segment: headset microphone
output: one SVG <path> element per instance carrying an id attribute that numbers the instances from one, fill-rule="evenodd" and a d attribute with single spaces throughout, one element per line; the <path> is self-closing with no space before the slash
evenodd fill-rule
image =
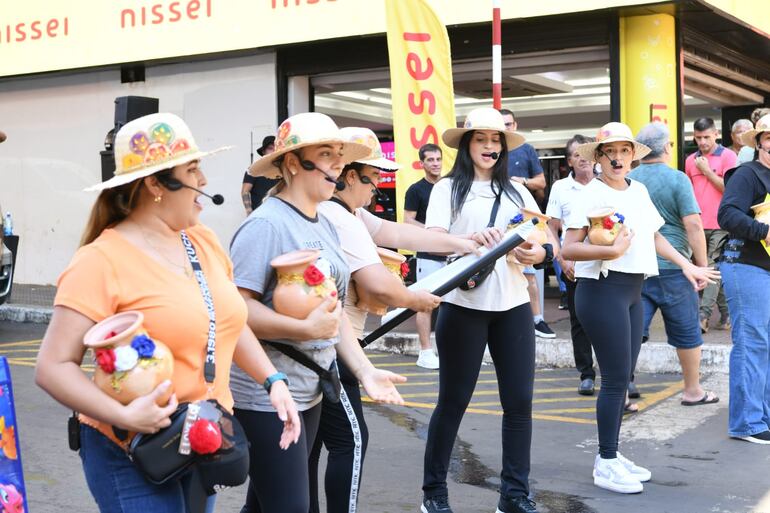
<path id="1" fill-rule="evenodd" d="M 324 179 L 330 183 L 334 183 L 338 191 L 344 189 L 344 183 L 336 180 L 330 175 L 325 171 L 317 167 L 312 161 L 306 160 L 301 160 L 300 164 L 303 169 L 307 171 L 312 171 L 317 170 L 324 175 Z"/>
<path id="2" fill-rule="evenodd" d="M 494 160 L 497 160 L 499 157 L 499 153 L 497 152 L 492 152 L 488 155 Z"/>
<path id="3" fill-rule="evenodd" d="M 619 162 L 617 160 L 613 159 L 609 161 L 612 167 L 617 167 L 619 166 Z"/>
<path id="4" fill-rule="evenodd" d="M 170 191 L 177 191 L 184 187 L 195 191 L 211 199 L 212 202 L 216 205 L 220 205 L 224 203 L 224 198 L 221 194 L 210 195 L 196 188 L 185 184 L 173 177 L 165 177 L 159 176 L 158 181 L 166 188 Z"/>

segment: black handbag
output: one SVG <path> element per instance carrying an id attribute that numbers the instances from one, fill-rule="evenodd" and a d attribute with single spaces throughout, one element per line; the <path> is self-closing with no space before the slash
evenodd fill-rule
<path id="1" fill-rule="evenodd" d="M 192 403 L 182 403 L 170 417 L 171 425 L 154 434 L 137 434 L 131 442 L 128 449 L 129 457 L 149 482 L 161 484 L 180 477 L 191 471 L 198 473 L 199 481 L 207 494 L 211 494 L 221 487 L 237 486 L 247 481 L 249 465 L 249 446 L 244 430 L 236 418 L 214 399 Z M 186 423 L 191 404 L 196 404 L 203 411 L 204 403 L 208 403 L 207 411 L 215 413 L 222 437 L 221 447 L 212 454 L 198 454 L 191 450 L 184 454 L 180 452 L 180 445 L 185 435 Z M 215 363 L 215 345 L 216 323 L 214 307 L 207 283 L 193 246 L 186 234 L 182 231 L 181 236 L 209 313 L 209 328 L 204 373 L 204 377 L 208 387 L 213 387 L 216 372 Z"/>
<path id="2" fill-rule="evenodd" d="M 262 341 L 297 362 L 315 372 L 319 377 L 319 382 L 323 396 L 326 400 L 336 404 L 340 401 L 341 384 L 338 370 L 336 360 L 333 360 L 328 370 L 319 365 L 309 357 L 294 347 L 270 341 Z"/>
<path id="3" fill-rule="evenodd" d="M 481 284 L 492 272 L 497 262 L 493 261 L 481 268 L 464 282 L 459 285 L 459 289 L 466 291 L 472 290 Z M 499 192 L 496 196 L 491 212 L 489 221 L 486 228 L 490 228 L 494 226 L 501 201 L 501 195 Z M 449 264 L 460 257 L 456 257 L 448 260 Z"/>

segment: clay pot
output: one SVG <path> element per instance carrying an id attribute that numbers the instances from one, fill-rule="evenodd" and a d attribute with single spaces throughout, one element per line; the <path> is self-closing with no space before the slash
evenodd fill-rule
<path id="1" fill-rule="evenodd" d="M 604 228 L 603 223 L 604 218 L 615 214 L 615 210 L 610 207 L 606 207 L 590 211 L 587 215 L 589 223 L 588 238 L 591 244 L 598 245 L 609 246 L 613 244 L 615 239 L 622 228 L 622 223 L 616 223 L 612 229 L 608 229 Z"/>
<path id="2" fill-rule="evenodd" d="M 547 229 L 548 231 L 547 222 L 552 218 L 538 212 L 522 208 L 520 212 L 524 219 L 520 223 L 508 225 L 508 230 L 518 226 L 523 223 L 528 221 L 535 217 L 539 219 L 538 223 L 527 238 L 527 242 L 532 243 L 536 243 L 542 245 L 548 242 Z M 512 253 L 506 254 L 506 261 L 510 263 L 519 263 L 513 255 Z"/>
<path id="3" fill-rule="evenodd" d="M 162 382 L 172 377 L 174 362 L 173 355 L 168 347 L 158 340 L 150 339 L 143 327 L 144 316 L 141 312 L 127 311 L 106 318 L 89 329 L 83 339 L 84 344 L 93 350 L 95 362 L 101 350 L 109 351 L 111 355 L 136 355 L 137 351 L 131 347 L 136 337 L 143 336 L 145 344 L 154 343 L 154 350 L 149 357 L 128 358 L 125 362 L 120 357 L 117 362 L 113 357 L 113 372 L 108 372 L 96 363 L 93 381 L 103 391 L 121 403 L 126 404 L 141 396 L 149 394 Z M 156 401 L 158 405 L 165 406 L 173 391 L 173 385 L 165 394 Z M 133 364 L 131 368 L 120 370 L 120 365 L 125 363 Z"/>
<path id="4" fill-rule="evenodd" d="M 751 207 L 754 212 L 754 218 L 758 221 L 770 225 L 770 201 L 765 201 L 765 202 L 755 205 Z"/>
<path id="5" fill-rule="evenodd" d="M 396 252 L 383 248 L 378 247 L 377 250 L 383 264 L 389 272 L 392 277 L 387 279 L 392 282 L 392 287 L 403 287 L 403 278 L 401 272 L 401 265 L 405 262 L 406 257 Z M 370 295 L 367 290 L 362 287 L 356 287 L 358 298 L 357 307 L 370 313 L 381 316 L 387 312 L 388 305 L 383 304 Z"/>
<path id="6" fill-rule="evenodd" d="M 312 264 L 314 270 L 319 271 L 314 265 L 320 257 L 320 250 L 296 250 L 274 258 L 270 263 L 276 271 L 278 278 L 278 283 L 273 293 L 273 306 L 276 312 L 298 319 L 306 319 L 312 310 L 319 306 L 326 297 L 333 298 L 328 311 L 332 311 L 336 306 L 337 300 L 337 291 L 334 279 L 332 275 L 324 276 L 315 272 L 311 272 L 307 270 Z"/>

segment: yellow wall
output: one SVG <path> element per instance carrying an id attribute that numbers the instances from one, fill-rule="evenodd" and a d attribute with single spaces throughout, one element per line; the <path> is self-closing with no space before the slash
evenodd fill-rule
<path id="1" fill-rule="evenodd" d="M 654 120 L 665 122 L 668 126 L 671 133 L 671 140 L 676 145 L 671 155 L 677 155 L 677 129 L 679 121 L 677 117 L 677 94 L 676 71 L 678 64 L 676 49 L 675 20 L 672 16 L 665 14 L 624 17 L 620 18 L 620 76 L 621 98 L 621 121 L 630 126 L 635 135 L 642 126 Z M 671 165 L 676 167 L 676 162 L 672 160 Z"/>
<path id="2" fill-rule="evenodd" d="M 63 1 L 26 0 L 6 3 L 0 15 L 0 77 L 38 72 L 228 51 L 385 32 L 385 0 L 69 0 Z M 650 0 L 599 0 L 530 2 L 503 0 L 501 10 L 503 19 L 550 15 L 643 4 Z M 491 21 L 492 3 L 473 0 L 426 0 L 445 25 L 477 23 Z"/>
<path id="3" fill-rule="evenodd" d="M 770 16 L 767 12 L 768 0 L 702 0 L 704 3 L 709 5 L 724 15 L 770 38 Z"/>

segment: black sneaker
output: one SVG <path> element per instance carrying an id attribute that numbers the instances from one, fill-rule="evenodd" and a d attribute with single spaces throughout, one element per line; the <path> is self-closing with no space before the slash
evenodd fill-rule
<path id="1" fill-rule="evenodd" d="M 448 496 L 444 495 L 430 498 L 424 497 L 421 506 L 421 512 L 424 513 L 454 513 L 453 512 L 448 503 Z"/>
<path id="2" fill-rule="evenodd" d="M 534 325 L 535 331 L 536 336 L 543 338 L 555 338 L 556 335 L 545 322 L 543 319 Z"/>
<path id="3" fill-rule="evenodd" d="M 558 307 L 559 310 L 567 310 L 568 308 L 568 303 L 567 294 L 562 292 L 560 300 L 560 303 Z"/>
<path id="4" fill-rule="evenodd" d="M 526 496 L 520 496 L 512 499 L 510 498 L 505 498 L 501 496 L 498 503 L 496 513 L 538 513 L 535 502 Z"/>
<path id="5" fill-rule="evenodd" d="M 755 434 L 746 436 L 742 436 L 732 437 L 734 438 L 742 440 L 753 443 L 765 445 L 770 445 L 770 430 Z"/>

